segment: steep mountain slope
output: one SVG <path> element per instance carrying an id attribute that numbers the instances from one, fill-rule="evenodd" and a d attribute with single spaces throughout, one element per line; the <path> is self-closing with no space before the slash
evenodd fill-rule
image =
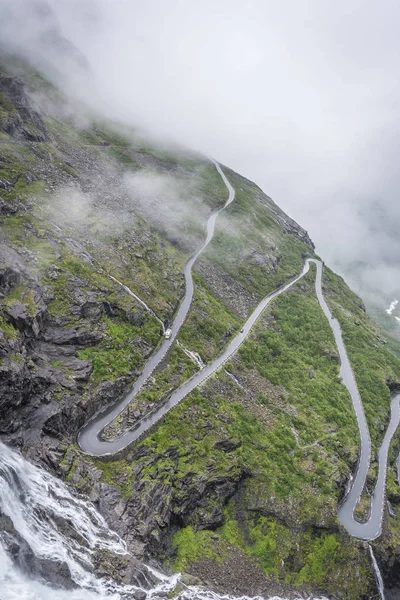
<path id="1" fill-rule="evenodd" d="M 72 106 L 52 85 L 29 67 L 8 58 L 0 71 L 0 202 L 1 224 L 0 257 L 0 398 L 2 439 L 48 467 L 98 503 L 101 511 L 139 556 L 151 554 L 173 569 L 186 570 L 212 585 L 236 593 L 287 593 L 298 590 L 351 599 L 375 597 L 375 587 L 367 544 L 349 537 L 338 522 L 336 512 L 358 454 L 358 430 L 350 398 L 339 378 L 338 356 L 332 333 L 315 297 L 313 271 L 268 307 L 247 341 L 225 368 L 192 393 L 138 446 L 104 461 L 82 455 L 75 441 L 79 428 L 101 408 L 117 398 L 130 386 L 161 339 L 161 322 L 143 307 L 142 301 L 168 326 L 183 296 L 183 264 L 205 238 L 204 224 L 212 210 L 224 204 L 227 191 L 211 160 L 185 150 L 166 147 L 107 123 L 93 123 L 82 107 Z M 262 298 L 301 271 L 304 259 L 315 255 L 308 234 L 287 216 L 256 185 L 224 167 L 237 196 L 219 219 L 213 241 L 195 268 L 195 296 L 179 338 L 182 345 L 208 363 L 214 359 Z M 400 361 L 386 349 L 383 339 L 361 303 L 340 278 L 326 268 L 323 291 L 340 324 L 361 393 L 375 452 L 378 448 L 389 416 L 390 390 L 400 379 Z M 111 438 L 134 424 L 200 367 L 177 344 L 132 405 L 106 431 Z M 386 512 L 385 531 L 376 546 L 388 586 L 397 589 L 400 539 L 399 495 L 395 466 L 395 440 L 388 473 L 388 495 L 395 512 Z M 375 462 L 370 470 L 370 487 L 377 475 Z M 142 302 L 130 295 L 115 279 L 129 287 Z M 367 495 L 358 508 L 362 515 Z"/>

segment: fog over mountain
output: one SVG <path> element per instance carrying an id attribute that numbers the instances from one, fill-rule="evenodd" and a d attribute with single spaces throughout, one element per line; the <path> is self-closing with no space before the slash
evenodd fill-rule
<path id="1" fill-rule="evenodd" d="M 98 111 L 205 152 L 253 179 L 286 211 L 308 229 L 322 257 L 346 277 L 359 293 L 382 304 L 382 308 L 400 294 L 400 206 L 397 197 L 400 180 L 397 156 L 400 139 L 400 86 L 398 76 L 400 7 L 394 0 L 363 2 L 356 0 L 328 3 L 318 0 L 282 1 L 194 0 L 150 0 L 145 3 L 131 0 L 48 0 L 0 0 L 0 37 L 7 46 L 37 60 Z"/>

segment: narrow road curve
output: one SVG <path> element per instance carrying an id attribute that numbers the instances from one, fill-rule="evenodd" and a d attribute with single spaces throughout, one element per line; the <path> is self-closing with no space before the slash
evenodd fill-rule
<path id="1" fill-rule="evenodd" d="M 192 301 L 194 289 L 192 274 L 192 268 L 197 259 L 204 251 L 213 238 L 216 220 L 220 212 L 232 203 L 235 197 L 235 192 L 218 163 L 215 163 L 216 168 L 228 190 L 228 198 L 224 206 L 211 214 L 207 222 L 207 233 L 205 243 L 190 258 L 184 267 L 185 285 L 185 295 L 173 322 L 169 339 L 163 339 L 159 347 L 146 363 L 142 372 L 131 390 L 126 394 L 113 406 L 107 408 L 89 421 L 80 431 L 78 435 L 78 444 L 84 452 L 97 456 L 112 454 L 124 448 L 138 437 L 137 435 L 128 440 L 123 436 L 114 442 L 107 442 L 100 439 L 101 434 L 106 426 L 114 420 L 133 399 L 139 392 L 156 367 L 163 359 L 175 340 L 185 320 Z M 157 411 L 153 416 L 157 414 L 158 418 L 148 424 L 143 431 L 147 429 L 163 415 Z M 123 286 L 126 290 L 130 291 L 127 287 Z M 117 283 L 121 283 L 113 278 Z M 142 304 L 141 300 L 135 296 Z"/>
<path id="2" fill-rule="evenodd" d="M 319 303 L 328 320 L 334 335 L 341 362 L 340 371 L 342 382 L 347 388 L 351 397 L 358 424 L 360 436 L 360 449 L 357 472 L 349 490 L 339 508 L 338 513 L 338 519 L 351 536 L 366 540 L 373 540 L 380 536 L 381 532 L 385 497 L 388 452 L 391 440 L 400 422 L 400 394 L 392 395 L 391 408 L 391 416 L 389 424 L 378 454 L 378 476 L 375 488 L 371 498 L 369 519 L 363 524 L 354 518 L 354 512 L 364 488 L 370 464 L 371 454 L 371 442 L 367 423 L 361 399 L 357 385 L 343 341 L 341 329 L 338 320 L 333 317 L 324 298 L 322 290 L 322 280 L 323 264 L 319 261 L 312 261 L 316 263 L 317 269 L 315 284 L 316 292 Z"/>
<path id="3" fill-rule="evenodd" d="M 192 266 L 212 239 L 218 214 L 234 200 L 235 193 L 219 165 L 215 163 L 217 169 L 229 191 L 229 197 L 224 207 L 212 213 L 207 223 L 207 235 L 205 243 L 189 260 L 185 267 L 186 293 L 171 328 L 172 332 L 170 339 L 164 339 L 155 354 L 150 358 L 130 392 L 119 401 L 90 420 L 81 430 L 78 435 L 78 443 L 82 451 L 90 455 L 99 457 L 115 454 L 139 439 L 192 391 L 203 383 L 223 366 L 226 361 L 231 358 L 248 336 L 253 326 L 269 303 L 275 298 L 290 288 L 308 273 L 311 262 L 316 265 L 315 289 L 318 301 L 329 323 L 334 335 L 341 361 L 340 375 L 351 396 L 360 432 L 360 451 L 357 472 L 350 488 L 338 510 L 338 518 L 350 535 L 366 540 L 376 539 L 381 534 L 384 503 L 388 454 L 390 442 L 400 422 L 400 393 L 392 397 L 390 421 L 378 455 L 378 478 L 371 500 L 369 521 L 362 523 L 355 519 L 354 512 L 364 488 L 371 458 L 371 441 L 361 399 L 356 382 L 344 344 L 339 322 L 333 317 L 323 296 L 322 287 L 323 262 L 315 259 L 306 259 L 302 271 L 298 276 L 263 299 L 255 309 L 239 332 L 218 357 L 175 390 L 165 403 L 140 421 L 135 428 L 127 432 L 118 439 L 107 441 L 101 438 L 102 432 L 122 411 L 138 393 L 159 362 L 163 359 L 178 333 L 187 315 L 193 295 Z"/>

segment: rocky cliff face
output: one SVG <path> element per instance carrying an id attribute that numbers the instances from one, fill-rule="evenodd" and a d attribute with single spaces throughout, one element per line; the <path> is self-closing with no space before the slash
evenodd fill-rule
<path id="1" fill-rule="evenodd" d="M 13 139 L 20 139 L 28 141 L 44 142 L 47 138 L 46 127 L 42 117 L 38 112 L 33 109 L 24 91 L 23 81 L 1 72 L 0 79 L 1 111 L 0 128 Z"/>
<path id="2" fill-rule="evenodd" d="M 76 444 L 77 431 L 90 416 L 119 397 L 129 387 L 160 340 L 160 323 L 114 279 L 128 286 L 168 325 L 183 295 L 183 263 L 204 238 L 204 224 L 211 210 L 225 202 L 226 190 L 212 162 L 184 150 L 157 147 L 129 132 L 104 124 L 90 124 L 87 115 L 72 114 L 61 94 L 38 75 L 15 74 L 15 66 L 0 71 L 0 436 L 71 483 L 79 492 L 87 494 L 139 557 L 151 555 L 167 566 L 199 575 L 208 584 L 237 594 L 294 594 L 294 590 L 343 598 L 374 598 L 375 586 L 365 545 L 348 537 L 337 522 L 336 507 L 357 457 L 357 429 L 349 397 L 338 381 L 339 368 L 333 338 L 315 299 L 312 274 L 268 309 L 242 349 L 220 372 L 181 404 L 140 445 L 106 461 L 82 456 Z M 218 223 L 214 240 L 195 270 L 195 297 L 178 340 L 207 363 L 218 354 L 261 298 L 301 271 L 304 258 L 315 251 L 307 234 L 252 182 L 224 169 L 237 194 L 234 202 Z M 384 430 L 391 396 L 385 380 L 400 381 L 400 362 L 384 348 L 379 332 L 366 315 L 360 300 L 328 269 L 324 287 L 329 302 L 340 320 L 365 404 L 373 441 L 377 448 Z M 112 436 L 133 425 L 199 367 L 176 345 L 134 402 L 106 434 Z M 399 522 L 396 506 L 400 501 L 391 464 L 388 491 L 394 510 L 381 541 L 379 555 L 388 583 L 395 589 Z M 35 106 L 21 77 L 28 81 L 42 104 Z"/>

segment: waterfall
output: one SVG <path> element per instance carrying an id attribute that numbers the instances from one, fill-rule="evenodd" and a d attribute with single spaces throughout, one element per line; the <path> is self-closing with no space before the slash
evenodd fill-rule
<path id="1" fill-rule="evenodd" d="M 3 524 L 0 534 L 0 578 L 1 600 L 41 598 L 75 598 L 84 600 L 106 595 L 116 599 L 120 597 L 122 591 L 133 591 L 132 586 L 124 586 L 124 590 L 114 582 L 97 577 L 93 572 L 93 556 L 96 551 L 103 550 L 120 555 L 126 555 L 127 551 L 124 543 L 117 534 L 111 531 L 104 520 L 91 504 L 73 495 L 65 485 L 47 472 L 32 465 L 18 454 L 0 443 L 0 514 Z M 44 566 L 39 579 L 45 579 L 46 568 L 55 572 L 59 570 L 64 580 L 70 581 L 70 587 L 80 588 L 79 594 L 75 596 L 75 592 L 45 592 L 44 583 L 31 582 L 28 576 L 22 577 L 6 553 L 6 548 L 18 546 L 21 540 L 28 552 L 28 562 Z M 83 594 L 81 590 L 87 590 L 87 594 Z M 8 520 L 4 526 L 4 519 Z"/>
<path id="2" fill-rule="evenodd" d="M 81 589 L 69 590 L 54 589 L 21 573 L 15 566 L 12 561 L 6 553 L 1 541 L 0 543 L 0 578 L 1 600 L 98 600 L 103 597 L 107 597 L 107 600 L 119 600 L 120 596 L 113 594 L 109 595 L 96 593 Z"/>
<path id="3" fill-rule="evenodd" d="M 31 464 L 19 454 L 0 443 L 0 599 L 5 600 L 132 600 L 144 592 L 149 600 L 163 598 L 178 586 L 180 600 L 265 600 L 259 596 L 252 599 L 245 596 L 236 599 L 228 595 L 221 595 L 198 586 L 187 586 L 180 582 L 180 575 L 167 576 L 145 565 L 140 566 L 140 579 L 147 583 L 142 587 L 120 584 L 112 580 L 97 576 L 93 569 L 93 557 L 96 550 L 105 550 L 121 556 L 129 557 L 125 544 L 117 534 L 109 529 L 105 521 L 92 504 L 73 494 L 66 485 L 45 471 Z M 47 575 L 51 572 L 67 572 L 68 590 L 51 584 Z M 17 564 L 13 559 L 18 552 L 18 548 L 24 548 L 34 568 L 44 564 L 43 569 L 27 568 L 29 564 Z M 268 600 L 283 600 L 276 596 Z"/>
<path id="4" fill-rule="evenodd" d="M 380 570 L 378 565 L 371 545 L 369 545 L 369 549 L 373 566 L 374 571 L 377 583 L 377 585 L 381 600 L 385 600 L 384 587 L 383 580 L 381 575 Z"/>

